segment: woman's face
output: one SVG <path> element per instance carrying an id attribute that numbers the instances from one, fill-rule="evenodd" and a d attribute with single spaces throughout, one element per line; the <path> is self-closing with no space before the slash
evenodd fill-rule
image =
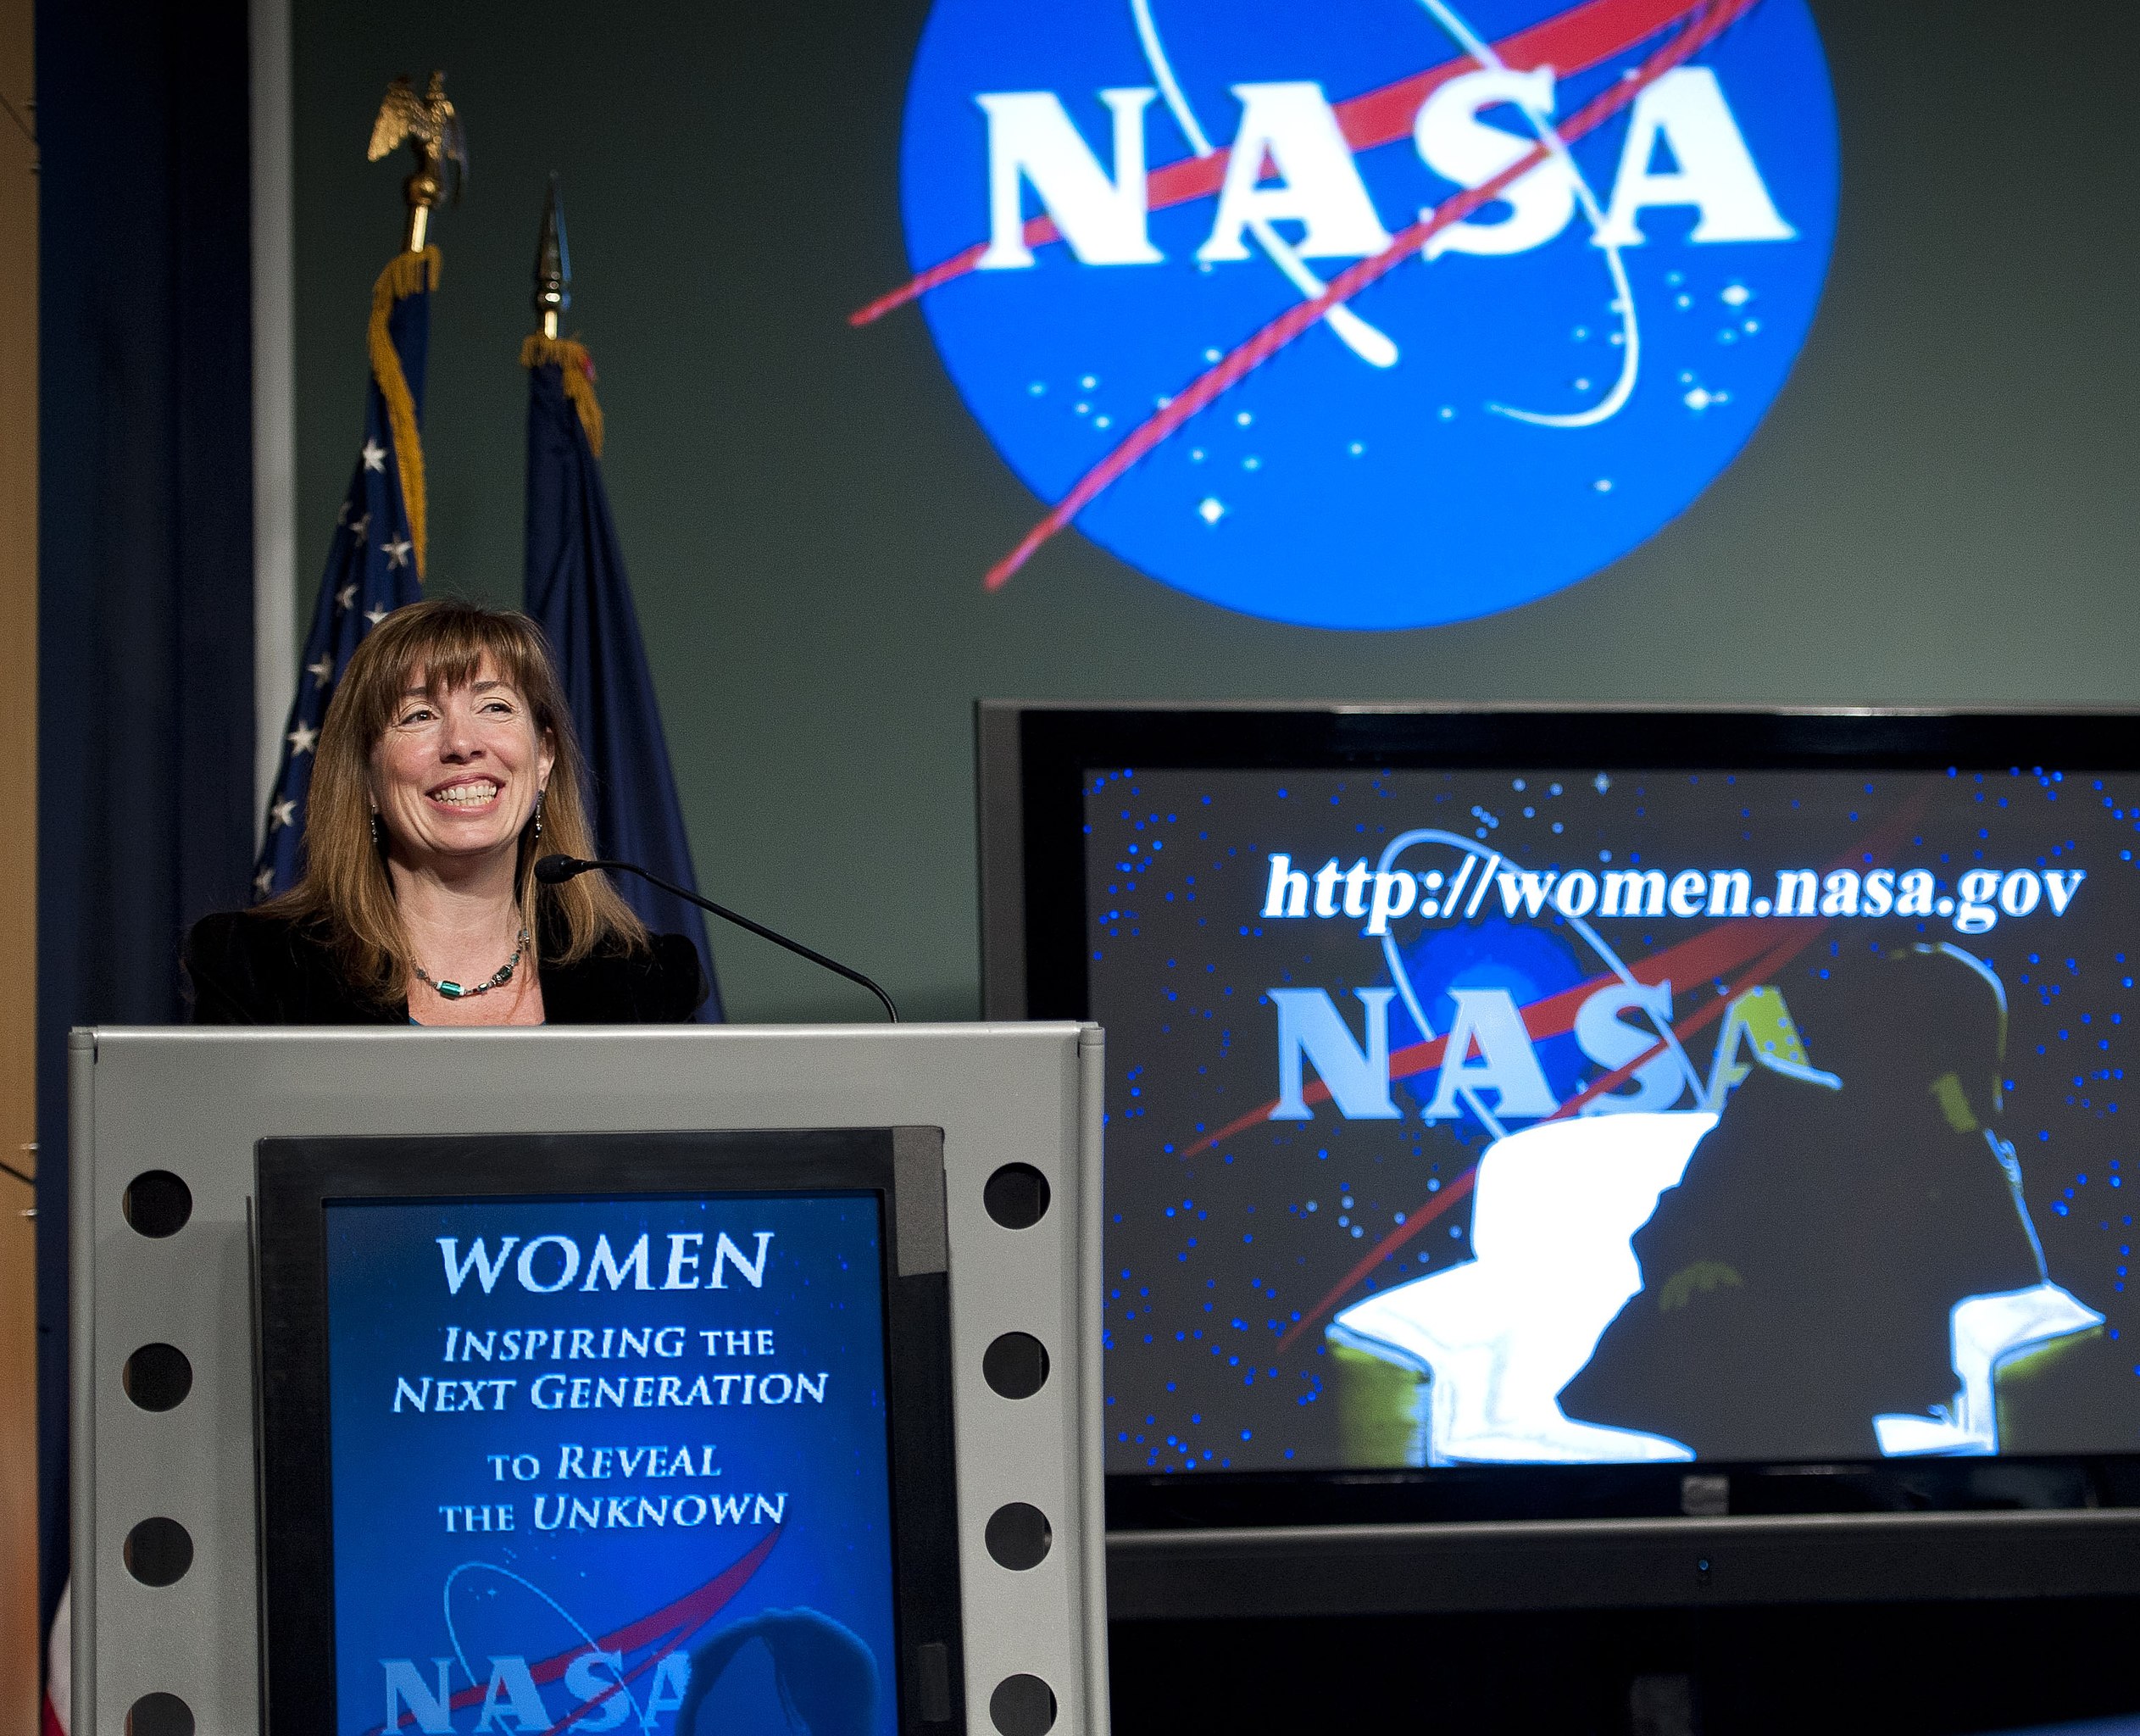
<path id="1" fill-rule="evenodd" d="M 442 693 L 430 691 L 422 670 L 401 700 L 371 754 L 370 790 L 395 856 L 404 862 L 478 857 L 513 848 L 550 773 L 555 754 L 548 735 L 538 737 L 527 702 L 486 656 L 469 684 Z"/>

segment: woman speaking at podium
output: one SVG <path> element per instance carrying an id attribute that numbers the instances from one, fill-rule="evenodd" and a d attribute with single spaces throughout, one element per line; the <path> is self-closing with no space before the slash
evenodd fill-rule
<path id="1" fill-rule="evenodd" d="M 532 869 L 541 854 L 594 854 L 569 709 L 539 631 L 525 615 L 437 598 L 404 607 L 383 619 L 353 654 L 320 729 L 308 804 L 303 876 L 290 891 L 251 910 L 208 915 L 194 926 L 186 949 L 197 1023 L 281 1025 L 406 1024 L 459 1026 L 674 1022 L 690 1018 L 707 993 L 695 948 L 681 936 L 650 934 L 601 873 L 587 873 L 557 886 L 539 886 Z"/>

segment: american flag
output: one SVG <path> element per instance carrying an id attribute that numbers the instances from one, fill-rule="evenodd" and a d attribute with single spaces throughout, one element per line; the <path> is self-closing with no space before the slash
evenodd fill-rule
<path id="1" fill-rule="evenodd" d="M 364 438 L 334 531 L 292 704 L 253 881 L 256 900 L 288 891 L 303 872 L 302 839 L 314 756 L 322 721 L 347 660 L 365 633 L 393 609 L 422 597 L 425 498 L 420 428 L 428 332 L 429 295 L 437 278 L 438 252 L 427 248 L 398 256 L 375 286 L 369 339 L 372 365 L 367 395 Z"/>

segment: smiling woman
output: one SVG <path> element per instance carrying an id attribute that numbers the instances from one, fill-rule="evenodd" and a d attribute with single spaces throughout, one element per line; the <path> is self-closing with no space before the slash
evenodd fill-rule
<path id="1" fill-rule="evenodd" d="M 391 614 L 353 654 L 322 726 L 305 825 L 303 876 L 290 892 L 253 910 L 210 915 L 195 926 L 186 950 L 197 1023 L 504 1025 L 679 1021 L 689 1018 L 706 994 L 695 949 L 681 936 L 651 936 L 599 873 L 548 887 L 535 881 L 532 865 L 544 849 L 594 854 L 569 710 L 539 630 L 526 616 L 440 598 Z"/>

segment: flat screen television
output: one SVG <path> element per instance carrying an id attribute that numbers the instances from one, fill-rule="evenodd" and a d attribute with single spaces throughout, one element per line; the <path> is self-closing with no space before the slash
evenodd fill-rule
<path id="1" fill-rule="evenodd" d="M 862 1736 L 963 1727 L 947 1279 L 898 1273 L 889 1255 L 898 1223 L 892 1128 L 811 1131 L 267 1139 L 259 1146 L 258 1199 L 267 1727 L 276 1732 L 664 1729 L 682 1736 L 795 1727 Z"/>
<path id="2" fill-rule="evenodd" d="M 986 702 L 978 712 L 986 1008 L 990 1016 L 1092 1017 L 1107 1030 L 1106 1435 L 1110 1527 L 2097 1507 L 2140 1500 L 2140 1311 L 2130 1287 L 2140 1098 L 2140 727 L 2132 715 L 1242 705 L 1102 707 Z"/>

